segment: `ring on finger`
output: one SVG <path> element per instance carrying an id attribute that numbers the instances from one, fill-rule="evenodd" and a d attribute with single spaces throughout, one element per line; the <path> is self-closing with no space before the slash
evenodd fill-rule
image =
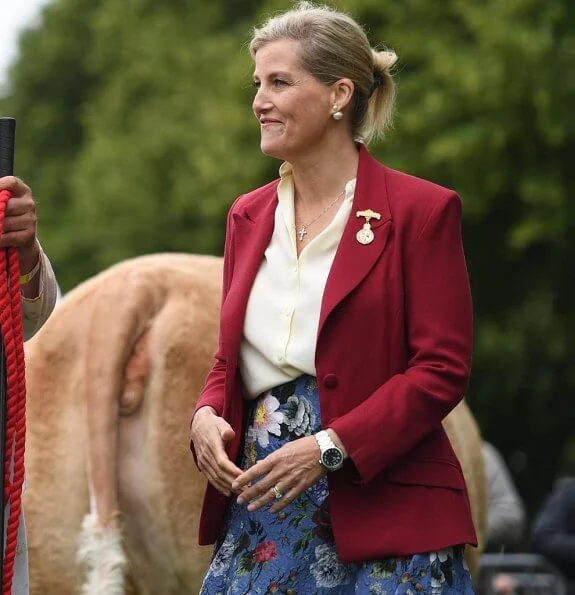
<path id="1" fill-rule="evenodd" d="M 275 499 L 280 501 L 283 496 L 283 493 L 276 487 L 278 486 L 273 486 L 271 489 Z"/>

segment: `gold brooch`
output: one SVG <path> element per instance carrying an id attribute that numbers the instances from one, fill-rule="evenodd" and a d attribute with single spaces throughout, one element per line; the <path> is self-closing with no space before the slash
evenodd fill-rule
<path id="1" fill-rule="evenodd" d="M 366 245 L 371 243 L 374 239 L 374 234 L 372 230 L 369 221 L 373 219 L 381 220 L 381 214 L 370 209 L 366 210 L 356 212 L 356 217 L 365 217 L 365 222 L 362 228 L 357 232 L 356 237 L 357 241 L 361 244 Z"/>

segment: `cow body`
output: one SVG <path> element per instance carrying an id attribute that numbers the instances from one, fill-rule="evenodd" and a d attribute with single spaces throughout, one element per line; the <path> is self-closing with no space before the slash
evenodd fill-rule
<path id="1" fill-rule="evenodd" d="M 212 360 L 217 338 L 222 263 L 220 258 L 178 254 L 159 254 L 125 261 L 87 281 L 66 296 L 38 335 L 27 346 L 28 428 L 26 460 L 28 483 L 24 504 L 28 523 L 31 595 L 55 595 L 82 593 L 86 595 L 181 595 L 198 592 L 211 550 L 197 545 L 198 521 L 205 481 L 194 465 L 188 449 L 188 420 Z M 480 433 L 466 405 L 460 404 L 445 422 L 468 484 L 478 537 L 484 536 L 486 499 Z M 472 549 L 470 563 L 476 565 L 477 551 Z"/>

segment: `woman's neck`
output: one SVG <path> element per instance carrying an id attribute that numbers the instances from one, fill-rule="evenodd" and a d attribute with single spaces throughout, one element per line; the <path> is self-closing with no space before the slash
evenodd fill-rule
<path id="1" fill-rule="evenodd" d="M 308 154 L 303 158 L 291 163 L 293 170 L 293 177 L 297 200 L 302 206 L 316 208 L 328 202 L 341 193 L 347 181 L 356 177 L 359 158 L 359 153 L 354 143 L 350 142 L 331 149 L 324 148 L 312 154 Z"/>

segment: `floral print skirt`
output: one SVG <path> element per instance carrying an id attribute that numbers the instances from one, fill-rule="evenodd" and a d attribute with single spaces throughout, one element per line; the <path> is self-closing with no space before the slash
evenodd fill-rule
<path id="1" fill-rule="evenodd" d="M 328 487 L 325 476 L 282 510 L 274 514 L 265 508 L 252 512 L 232 501 L 228 511 L 224 534 L 216 546 L 213 559 L 204 580 L 200 595 L 246 595 L 250 594 L 315 595 L 331 594 L 402 595 L 430 594 L 457 595 L 473 595 L 474 591 L 463 555 L 463 546 L 458 546 L 437 552 L 343 564 L 338 558 L 328 513 Z M 251 403 L 245 436 L 241 467 L 246 469 L 287 442 L 320 431 L 321 423 L 317 384 L 315 378 L 305 375 L 269 391 Z"/>

